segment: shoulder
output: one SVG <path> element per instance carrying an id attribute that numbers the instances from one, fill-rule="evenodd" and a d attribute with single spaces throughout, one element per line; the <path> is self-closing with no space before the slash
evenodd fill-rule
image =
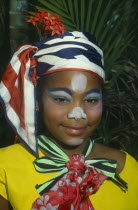
<path id="1" fill-rule="evenodd" d="M 126 162 L 126 153 L 113 148 L 109 147 L 96 143 L 95 144 L 92 151 L 91 158 L 96 158 L 94 157 L 98 158 L 96 157 L 106 158 L 113 159 L 117 161 L 117 173 L 122 173 L 120 172 L 124 169 Z"/>
<path id="2" fill-rule="evenodd" d="M 16 161 L 16 165 L 20 160 L 22 163 L 23 159 L 33 158 L 33 155 L 30 154 L 22 144 L 16 144 L 6 147 L 0 149 L 0 165 L 8 165 L 13 163 L 13 165 Z"/>
<path id="3" fill-rule="evenodd" d="M 129 176 L 133 175 L 133 176 L 137 177 L 137 181 L 138 179 L 138 163 L 132 156 L 127 153 L 126 154 L 126 159 L 124 168 L 122 172 L 120 173 L 127 176 L 129 175 Z"/>
<path id="4" fill-rule="evenodd" d="M 0 156 L 1 158 L 6 156 L 7 157 L 13 154 L 14 153 L 15 154 L 16 152 L 17 154 L 19 150 L 22 150 L 22 148 L 21 144 L 16 144 L 2 148 L 0 148 Z"/>

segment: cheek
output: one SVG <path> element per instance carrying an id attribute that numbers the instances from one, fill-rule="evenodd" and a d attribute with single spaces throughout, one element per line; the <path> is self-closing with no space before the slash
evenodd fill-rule
<path id="1" fill-rule="evenodd" d="M 98 124 L 100 120 L 102 115 L 103 106 L 102 105 L 102 101 L 100 101 L 97 105 L 90 107 L 87 109 L 87 114 L 89 121 L 90 121 L 94 122 L 95 120 L 95 124 L 97 122 Z"/>
<path id="2" fill-rule="evenodd" d="M 60 120 L 59 121 L 65 117 L 66 116 L 66 112 L 65 107 L 61 106 L 60 106 L 56 104 L 51 100 L 48 98 L 46 98 L 43 102 L 43 108 L 44 116 L 43 114 L 44 120 L 45 121 L 49 121 L 49 123 L 52 119 L 52 121 L 56 119 Z"/>

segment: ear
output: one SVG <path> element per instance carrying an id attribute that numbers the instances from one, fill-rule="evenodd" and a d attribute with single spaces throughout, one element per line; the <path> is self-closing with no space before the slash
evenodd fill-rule
<path id="1" fill-rule="evenodd" d="M 39 104 L 37 100 L 36 101 L 36 111 L 39 111 Z"/>

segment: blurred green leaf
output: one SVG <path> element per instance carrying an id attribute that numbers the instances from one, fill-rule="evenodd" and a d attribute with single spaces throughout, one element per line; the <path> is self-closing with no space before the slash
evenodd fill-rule
<path id="1" fill-rule="evenodd" d="M 90 33 L 95 34 L 96 26 L 97 24 L 98 26 L 98 22 L 97 21 L 99 16 L 101 16 L 101 12 L 100 11 L 103 1 L 104 0 L 99 0 L 98 3 L 97 7 L 94 13 L 94 17 L 91 25 L 92 25 L 90 32 Z"/>

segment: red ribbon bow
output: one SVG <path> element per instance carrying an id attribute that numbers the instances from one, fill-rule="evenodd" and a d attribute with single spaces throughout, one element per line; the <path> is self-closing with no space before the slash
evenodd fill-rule
<path id="1" fill-rule="evenodd" d="M 65 174 L 62 178 L 58 180 L 56 184 L 51 188 L 49 192 L 44 194 L 34 202 L 33 210 L 40 210 L 43 206 L 43 209 L 48 210 L 48 209 L 63 210 L 92 210 L 94 209 L 89 199 L 89 195 L 94 193 L 98 190 L 100 186 L 107 177 L 100 172 L 99 172 L 93 167 L 87 167 L 85 164 L 85 159 L 84 155 L 74 155 L 69 159 L 71 160 L 66 163 L 67 169 L 68 167 L 69 172 Z"/>

